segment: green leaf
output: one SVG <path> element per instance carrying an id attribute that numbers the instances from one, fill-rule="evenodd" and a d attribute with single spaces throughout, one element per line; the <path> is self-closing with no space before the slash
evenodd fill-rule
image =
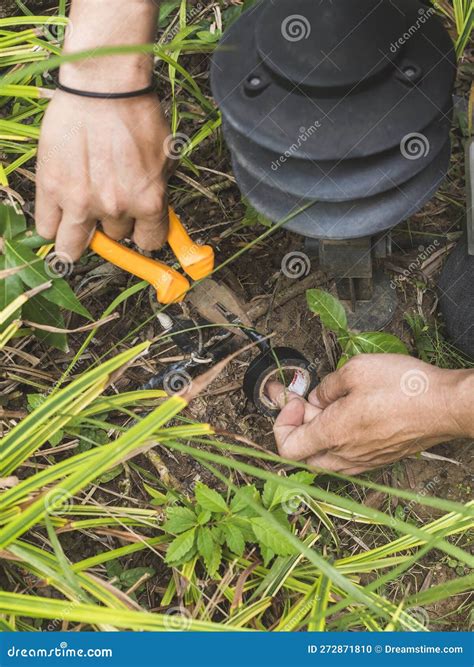
<path id="1" fill-rule="evenodd" d="M 59 308 L 56 304 L 46 301 L 42 295 L 37 294 L 23 305 L 23 315 L 24 319 L 40 324 L 64 328 L 65 324 Z M 46 344 L 65 352 L 68 352 L 67 336 L 63 333 L 46 331 L 38 328 L 32 328 L 35 336 Z"/>
<path id="2" fill-rule="evenodd" d="M 165 20 L 171 13 L 174 9 L 178 8 L 181 3 L 181 0 L 164 0 L 160 3 L 159 16 L 159 25 L 162 27 Z"/>
<path id="3" fill-rule="evenodd" d="M 207 569 L 209 569 L 209 564 L 212 564 L 213 560 L 213 552 L 217 545 L 214 540 L 211 529 L 207 527 L 200 527 L 197 532 L 197 545 L 198 551 L 204 560 Z"/>
<path id="4" fill-rule="evenodd" d="M 275 554 L 283 556 L 295 554 L 296 551 L 292 544 L 280 533 L 275 532 L 273 528 L 269 526 L 265 518 L 259 517 L 251 520 L 253 530 L 256 538 L 259 544 L 272 550 Z"/>
<path id="5" fill-rule="evenodd" d="M 366 333 L 355 334 L 350 337 L 353 349 L 358 351 L 355 353 L 383 353 L 408 354 L 408 350 L 404 343 L 397 337 L 391 334 L 383 332 L 370 332 Z"/>
<path id="6" fill-rule="evenodd" d="M 245 548 L 245 541 L 242 533 L 240 529 L 233 523 L 230 522 L 225 524 L 224 529 L 226 538 L 226 542 L 228 547 L 232 552 L 238 556 L 242 556 Z"/>
<path id="7" fill-rule="evenodd" d="M 193 511 L 187 508 L 178 506 L 168 508 L 167 513 L 167 520 L 163 526 L 165 531 L 176 535 L 185 532 L 196 525 L 197 518 Z"/>
<path id="8" fill-rule="evenodd" d="M 316 477 L 317 476 L 313 473 L 303 470 L 296 473 L 292 474 L 288 476 L 288 480 L 295 482 L 295 484 L 299 485 L 301 484 L 312 485 Z"/>
<path id="9" fill-rule="evenodd" d="M 210 558 L 208 562 L 206 562 L 206 568 L 208 572 L 211 577 L 215 577 L 221 564 L 222 560 L 222 548 L 218 543 L 214 543 L 214 547 Z"/>
<path id="10" fill-rule="evenodd" d="M 142 577 L 146 574 L 150 574 L 152 577 L 155 573 L 155 570 L 153 568 L 145 567 L 136 567 L 122 571 L 119 577 L 120 582 L 125 589 L 132 587 Z"/>
<path id="11" fill-rule="evenodd" d="M 118 559 L 114 559 L 105 563 L 106 572 L 109 578 L 120 577 L 121 573 L 122 573 L 123 569 Z"/>
<path id="12" fill-rule="evenodd" d="M 262 544 L 259 545 L 262 557 L 264 566 L 266 567 L 269 563 L 275 556 L 276 555 L 271 549 L 267 547 Z"/>
<path id="13" fill-rule="evenodd" d="M 172 564 L 186 557 L 193 548 L 195 539 L 196 528 L 193 528 L 185 532 L 180 535 L 173 540 L 168 547 L 165 560 L 168 564 Z"/>
<path id="14" fill-rule="evenodd" d="M 218 492 L 202 483 L 198 482 L 195 488 L 195 495 L 196 499 L 203 509 L 209 510 L 212 512 L 224 513 L 228 511 L 227 505 L 223 497 Z"/>
<path id="15" fill-rule="evenodd" d="M 311 289 L 306 291 L 307 302 L 310 310 L 319 315 L 321 321 L 326 328 L 339 334 L 347 333 L 348 325 L 346 312 L 341 302 L 326 291 L 318 289 Z"/>
<path id="16" fill-rule="evenodd" d="M 291 507 L 294 503 L 295 499 L 299 492 L 299 486 L 302 484 L 312 484 L 316 475 L 306 471 L 301 471 L 288 477 L 287 480 L 291 480 L 295 482 L 294 490 L 280 484 L 275 480 L 269 480 L 265 483 L 262 498 L 262 502 L 267 509 L 271 509 L 283 503 L 289 507 L 291 512 Z"/>
<path id="17" fill-rule="evenodd" d="M 113 480 L 119 476 L 122 472 L 122 466 L 123 465 L 119 464 L 106 472 L 99 477 L 98 478 L 99 482 L 104 484 Z"/>
<path id="18" fill-rule="evenodd" d="M 0 280 L 0 311 L 4 310 L 11 303 L 24 292 L 23 284 L 18 274 L 14 274 Z M 2 329 L 6 328 L 12 321 L 21 317 L 21 309 L 17 309 L 2 325 Z M 8 268 L 12 268 L 6 257 L 0 255 L 0 270 Z"/>
<path id="19" fill-rule="evenodd" d="M 157 490 L 145 483 L 144 484 L 144 489 L 148 492 L 152 499 L 151 504 L 155 506 L 160 506 L 165 504 L 168 500 L 167 495 Z"/>
<path id="20" fill-rule="evenodd" d="M 27 397 L 27 403 L 29 413 L 38 407 L 47 399 L 47 394 L 33 393 L 31 394 L 27 394 L 26 399 Z"/>
<path id="21" fill-rule="evenodd" d="M 208 43 L 213 43 L 219 40 L 220 39 L 220 35 L 217 31 L 215 34 L 211 33 L 208 31 L 197 31 L 196 36 L 200 41 Z"/>
<path id="22" fill-rule="evenodd" d="M 208 510 L 204 510 L 200 511 L 197 518 L 199 526 L 200 525 L 204 525 L 210 521 L 212 515 L 210 511 Z"/>
<path id="23" fill-rule="evenodd" d="M 58 446 L 62 441 L 64 436 L 64 431 L 62 430 L 58 430 L 57 432 L 52 435 L 49 439 L 49 443 L 54 447 L 54 446 Z"/>
<path id="24" fill-rule="evenodd" d="M 24 216 L 22 213 L 18 213 L 13 206 L 3 203 L 0 206 L 0 235 L 6 240 L 11 240 L 17 235 L 25 231 L 26 229 L 26 221 Z"/>
<path id="25" fill-rule="evenodd" d="M 45 271 L 44 262 L 31 250 L 20 243 L 13 241 L 5 242 L 6 254 L 13 266 L 20 266 L 27 264 L 28 266 L 20 271 L 18 275 L 31 289 L 51 280 L 51 276 Z M 52 281 L 52 287 L 47 290 L 43 293 L 44 298 L 53 303 L 68 310 L 76 313 L 91 320 L 93 319 L 90 313 L 80 302 L 73 291 L 64 279 L 55 277 Z"/>
<path id="26" fill-rule="evenodd" d="M 244 538 L 245 542 L 255 542 L 255 535 L 252 528 L 251 521 L 251 517 L 246 517 L 241 514 L 232 516 L 232 524 L 239 528 Z M 253 516 L 258 516 L 254 514 Z"/>
<path id="27" fill-rule="evenodd" d="M 262 496 L 262 502 L 265 508 L 269 509 L 273 504 L 275 496 L 279 487 L 277 480 L 268 480 L 264 485 Z"/>
<path id="28" fill-rule="evenodd" d="M 235 514 L 243 514 L 253 516 L 255 516 L 255 512 L 249 507 L 249 500 L 254 501 L 258 501 L 260 500 L 258 491 L 254 485 L 249 485 L 239 489 L 234 495 L 230 503 L 231 511 Z"/>

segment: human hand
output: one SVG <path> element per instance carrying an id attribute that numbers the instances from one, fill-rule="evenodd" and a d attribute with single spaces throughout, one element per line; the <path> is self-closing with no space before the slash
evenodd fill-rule
<path id="1" fill-rule="evenodd" d="M 56 238 L 56 251 L 75 262 L 86 248 L 99 220 L 107 235 L 116 240 L 133 235 L 134 242 L 145 251 L 159 248 L 167 238 L 168 227 L 167 206 L 167 183 L 174 161 L 168 157 L 165 147 L 169 143 L 170 131 L 157 97 L 153 95 L 120 100 L 84 98 L 57 90 L 47 110 L 42 126 L 38 155 L 36 209 L 36 223 L 38 234 L 48 239 Z M 72 0 L 70 16 L 71 28 L 67 33 L 64 51 L 66 55 L 107 46 L 138 45 L 153 42 L 157 18 L 157 3 L 138 0 L 114 0 L 113 4 L 99 0 Z M 150 86 L 154 59 L 149 52 L 138 52 L 89 58 L 63 64 L 60 70 L 60 83 L 73 88 L 92 92 L 111 93 L 132 91 Z"/>
<path id="2" fill-rule="evenodd" d="M 36 225 L 38 233 L 46 239 L 56 239 L 56 251 L 74 261 L 79 258 L 90 242 L 98 220 L 107 235 L 116 240 L 132 236 L 135 243 L 144 250 L 158 249 L 166 241 L 168 229 L 167 204 L 167 183 L 173 161 L 166 156 L 163 147 L 170 131 L 155 95 L 122 100 L 83 99 L 58 91 L 49 105 L 42 127 L 38 157 L 36 208 Z"/>
<path id="3" fill-rule="evenodd" d="M 293 460 L 304 460 L 311 466 L 348 474 L 357 474 L 387 464 L 451 439 L 473 435 L 473 391 L 474 377 L 471 371 L 442 370 L 406 355 L 361 355 L 352 359 L 341 369 L 327 376 L 309 396 L 307 401 L 293 394 L 288 394 L 280 384 L 274 382 L 267 390 L 270 397 L 282 410 L 274 425 L 274 432 L 280 456 Z"/>

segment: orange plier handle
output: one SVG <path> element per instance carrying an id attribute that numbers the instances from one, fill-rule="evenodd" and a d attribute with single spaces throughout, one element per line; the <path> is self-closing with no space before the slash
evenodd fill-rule
<path id="1" fill-rule="evenodd" d="M 158 301 L 163 304 L 168 304 L 182 301 L 190 287 L 189 280 L 179 272 L 159 261 L 146 257 L 135 251 L 130 249 L 111 239 L 101 231 L 96 231 L 90 243 L 90 248 L 107 261 L 138 277 L 147 281 L 156 289 Z M 189 236 L 174 210 L 169 208 L 169 231 L 167 240 L 182 269 L 194 280 L 198 280 L 206 277 L 214 270 L 214 251 L 211 246 L 196 244 Z"/>

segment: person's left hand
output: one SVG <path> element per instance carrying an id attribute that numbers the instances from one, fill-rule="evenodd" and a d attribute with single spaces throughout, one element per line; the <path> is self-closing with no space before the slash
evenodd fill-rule
<path id="1" fill-rule="evenodd" d="M 286 392 L 281 384 L 273 383 L 267 387 L 268 396 L 282 410 L 273 427 L 280 456 L 291 460 L 306 461 L 310 466 L 350 474 L 357 474 L 390 463 L 438 444 L 465 435 L 459 408 L 462 402 L 460 398 L 465 392 L 463 380 L 466 371 L 443 370 L 408 356 L 388 354 L 361 355 L 352 359 L 341 369 L 327 376 L 309 396 L 307 401 L 296 395 Z"/>

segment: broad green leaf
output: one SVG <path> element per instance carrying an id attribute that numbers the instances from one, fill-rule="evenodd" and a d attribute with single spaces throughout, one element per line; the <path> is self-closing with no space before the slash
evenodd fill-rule
<path id="1" fill-rule="evenodd" d="M 228 511 L 227 505 L 223 497 L 218 492 L 202 483 L 198 482 L 195 488 L 195 495 L 196 499 L 203 509 L 209 510 L 212 512 L 217 512 L 224 513 Z"/>
<path id="2" fill-rule="evenodd" d="M 123 469 L 122 465 L 118 465 L 104 473 L 104 474 L 97 478 L 99 482 L 104 484 L 109 482 L 115 479 L 122 473 Z"/>
<path id="3" fill-rule="evenodd" d="M 351 348 L 352 356 L 358 353 L 380 353 L 409 354 L 408 350 L 404 343 L 397 337 L 391 334 L 383 332 L 370 332 L 366 333 L 354 334 L 350 336 Z"/>
<path id="4" fill-rule="evenodd" d="M 210 528 L 206 527 L 200 527 L 197 532 L 197 545 L 198 551 L 201 556 L 204 560 L 207 569 L 209 570 L 209 566 L 213 564 L 213 552 L 217 546 L 213 538 L 212 532 Z"/>
<path id="5" fill-rule="evenodd" d="M 127 569 L 122 572 L 119 577 L 120 583 L 126 590 L 138 582 L 145 574 L 149 574 L 152 576 L 155 574 L 155 570 L 153 568 L 145 567 L 134 567 L 136 568 Z"/>
<path id="6" fill-rule="evenodd" d="M 11 240 L 17 235 L 25 231 L 26 229 L 26 221 L 24 216 L 22 213 L 18 213 L 13 206 L 3 203 L 0 206 L 0 236 L 7 240 Z"/>
<path id="7" fill-rule="evenodd" d="M 211 577 L 215 577 L 217 574 L 222 561 L 222 547 L 218 544 L 216 542 L 210 559 L 206 564 L 206 568 L 208 572 Z"/>
<path id="8" fill-rule="evenodd" d="M 23 284 L 19 275 L 17 273 L 8 276 L 4 279 L 0 279 L 0 312 L 4 310 L 7 306 L 15 301 L 26 289 L 23 288 Z M 21 316 L 21 308 L 19 308 L 8 317 L 2 324 L 2 329 L 6 328 L 11 322 Z M 12 267 L 5 256 L 0 255 L 0 271 Z"/>
<path id="9" fill-rule="evenodd" d="M 208 510 L 200 510 L 197 519 L 199 525 L 203 525 L 207 524 L 210 520 L 212 515 L 210 511 Z M 196 505 L 196 509 L 200 508 Z"/>
<path id="10" fill-rule="evenodd" d="M 160 506 L 165 504 L 168 500 L 167 495 L 157 490 L 145 483 L 144 484 L 144 488 L 149 494 L 152 498 L 151 504 L 155 506 Z"/>
<path id="11" fill-rule="evenodd" d="M 165 561 L 170 564 L 178 561 L 185 557 L 190 552 L 194 545 L 196 530 L 197 529 L 193 528 L 177 536 L 170 544 L 167 550 Z"/>
<path id="12" fill-rule="evenodd" d="M 224 528 L 226 539 L 226 543 L 228 547 L 232 552 L 238 556 L 242 556 L 245 548 L 245 541 L 243 535 L 241 531 L 236 525 L 231 522 L 225 524 Z"/>
<path id="13" fill-rule="evenodd" d="M 263 559 L 263 563 L 266 568 L 270 562 L 276 555 L 272 550 L 261 543 L 260 543 L 259 547 Z"/>
<path id="14" fill-rule="evenodd" d="M 65 324 L 58 305 L 45 299 L 42 295 L 37 294 L 23 305 L 23 315 L 24 319 L 36 323 L 60 328 L 64 328 Z M 49 346 L 54 347 L 62 351 L 68 351 L 67 336 L 63 333 L 46 331 L 42 329 L 32 327 L 32 330 L 37 338 Z"/>
<path id="15" fill-rule="evenodd" d="M 312 485 L 316 477 L 314 473 L 307 471 L 302 470 L 302 471 L 297 472 L 288 476 L 288 479 L 297 484 L 303 484 Z"/>
<path id="16" fill-rule="evenodd" d="M 269 509 L 273 506 L 274 502 L 275 495 L 279 489 L 277 488 L 282 488 L 276 480 L 268 480 L 264 485 L 262 496 L 262 502 L 265 508 Z M 282 489 L 285 491 L 287 489 Z"/>
<path id="17" fill-rule="evenodd" d="M 30 412 L 38 407 L 46 400 L 47 396 L 46 394 L 33 393 L 26 396 L 28 409 Z"/>
<path id="18" fill-rule="evenodd" d="M 340 301 L 324 290 L 316 289 L 311 289 L 306 292 L 308 307 L 319 316 L 321 321 L 326 328 L 338 334 L 343 334 L 347 332 L 348 326 L 346 311 Z"/>
<path id="19" fill-rule="evenodd" d="M 6 254 L 13 266 L 22 266 L 25 264 L 29 265 L 20 271 L 18 275 L 30 288 L 36 287 L 46 282 L 51 279 L 44 267 L 44 262 L 31 250 L 20 243 L 13 241 L 5 242 Z M 80 315 L 91 320 L 93 319 L 89 312 L 80 302 L 73 291 L 64 279 L 54 277 L 52 287 L 44 292 L 44 298 L 57 305 Z"/>
<path id="20" fill-rule="evenodd" d="M 231 511 L 236 514 L 245 513 L 249 512 L 249 500 L 259 501 L 259 493 L 255 486 L 256 485 L 249 485 L 239 489 L 234 495 L 230 503 Z M 254 516 L 255 512 L 250 508 L 250 516 Z"/>
<path id="21" fill-rule="evenodd" d="M 60 430 L 50 436 L 49 441 L 50 445 L 54 446 L 58 446 L 62 441 L 64 437 L 64 430 Z M 101 479 L 101 481 L 105 481 L 103 480 Z"/>
<path id="22" fill-rule="evenodd" d="M 295 547 L 281 534 L 276 533 L 274 530 L 262 516 L 251 520 L 253 531 L 258 542 L 262 545 L 272 550 L 275 554 L 283 556 L 291 555 L 296 553 Z"/>
<path id="23" fill-rule="evenodd" d="M 178 506 L 168 508 L 167 513 L 167 520 L 163 526 L 163 529 L 167 532 L 177 535 L 186 531 L 195 526 L 197 521 L 197 518 L 193 511 L 187 508 Z"/>
<path id="24" fill-rule="evenodd" d="M 305 471 L 301 471 L 290 476 L 286 479 L 296 482 L 294 490 L 280 484 L 275 480 L 267 481 L 264 486 L 264 490 L 262 496 L 262 502 L 267 509 L 271 509 L 281 504 L 286 508 L 285 510 L 289 514 L 296 510 L 300 503 L 298 499 L 299 493 L 299 485 L 304 484 L 312 484 L 315 478 L 314 474 Z"/>
<path id="25" fill-rule="evenodd" d="M 232 524 L 236 526 L 241 532 L 246 542 L 255 542 L 255 535 L 252 529 L 251 518 L 241 514 L 238 515 L 233 515 L 231 520 Z M 254 517 L 258 516 L 254 511 L 251 516 Z"/>

